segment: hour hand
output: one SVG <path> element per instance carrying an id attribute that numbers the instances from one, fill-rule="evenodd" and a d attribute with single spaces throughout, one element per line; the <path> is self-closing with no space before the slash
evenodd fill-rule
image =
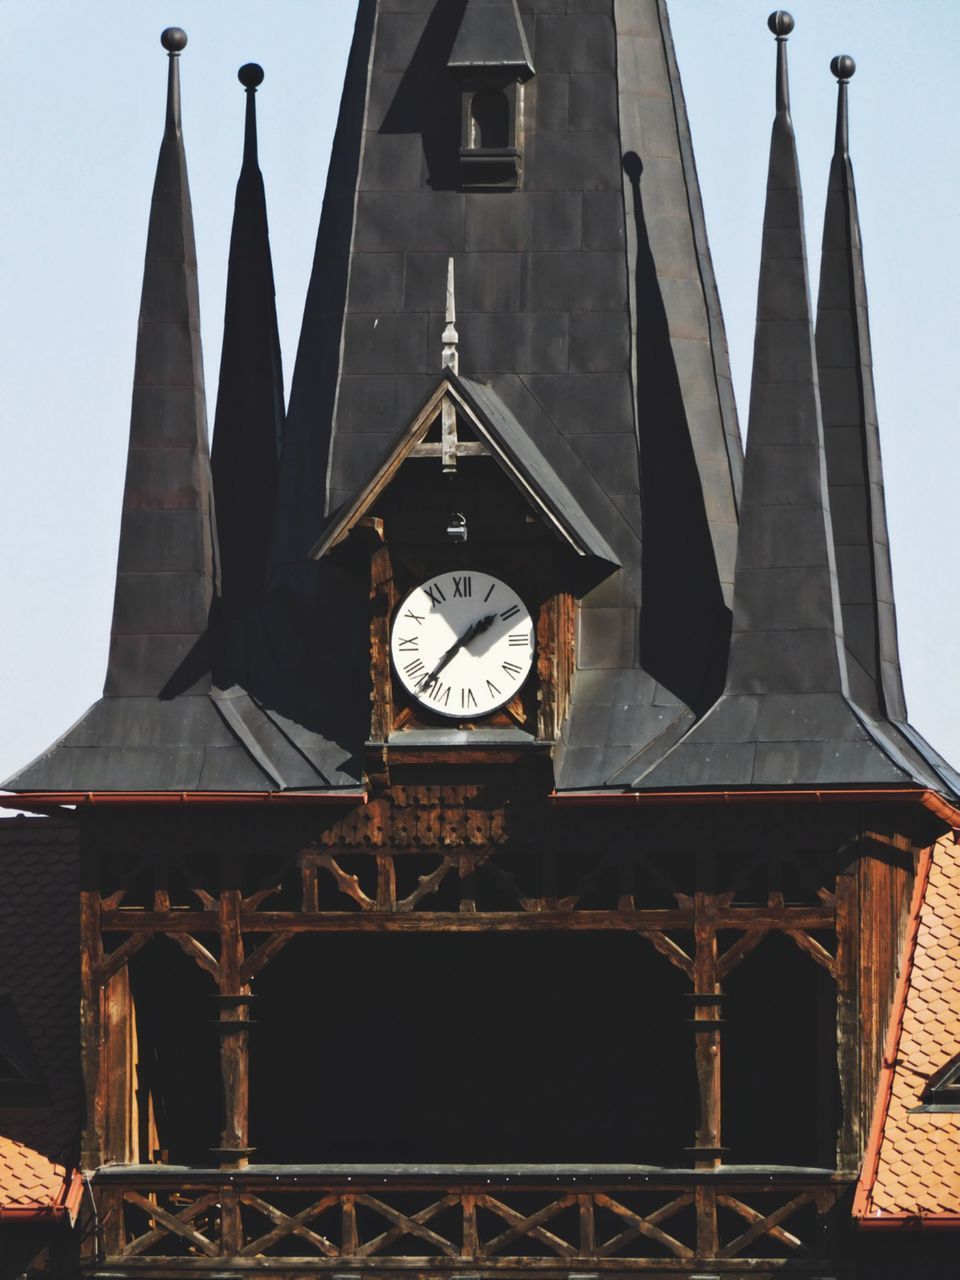
<path id="1" fill-rule="evenodd" d="M 492 625 L 496 618 L 497 614 L 490 614 L 473 623 L 463 635 L 456 640 L 444 654 L 431 672 L 422 679 L 420 688 L 429 689 L 435 684 L 441 672 L 457 653 L 466 645 L 478 635 L 483 633 Z"/>

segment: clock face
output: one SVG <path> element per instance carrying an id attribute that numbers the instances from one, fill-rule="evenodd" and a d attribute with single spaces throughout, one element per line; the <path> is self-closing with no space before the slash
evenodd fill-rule
<path id="1" fill-rule="evenodd" d="M 437 575 L 412 591 L 399 608 L 392 627 L 391 654 L 397 676 L 409 693 L 426 707 L 442 715 L 466 720 L 486 715 L 510 700 L 525 682 L 533 663 L 534 631 L 531 616 L 519 595 L 502 581 L 486 573 L 465 570 Z"/>

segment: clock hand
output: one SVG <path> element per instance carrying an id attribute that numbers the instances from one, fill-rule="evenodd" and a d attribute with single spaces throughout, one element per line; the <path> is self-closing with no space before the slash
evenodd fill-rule
<path id="1" fill-rule="evenodd" d="M 458 652 L 477 636 L 488 630 L 496 619 L 497 614 L 490 614 L 472 624 L 465 633 L 450 646 L 430 673 L 421 680 L 421 688 L 427 689 L 436 683 L 440 673 Z"/>

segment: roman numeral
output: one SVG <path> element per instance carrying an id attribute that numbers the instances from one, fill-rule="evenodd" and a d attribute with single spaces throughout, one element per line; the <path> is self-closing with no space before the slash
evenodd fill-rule
<path id="1" fill-rule="evenodd" d="M 408 609 L 406 613 L 402 616 L 405 618 L 416 622 L 417 624 L 422 626 L 425 619 L 425 616 L 418 616 Z"/>
<path id="2" fill-rule="evenodd" d="M 426 668 L 420 659 L 415 659 L 404 666 L 403 670 L 411 679 L 419 675 L 423 672 L 426 672 Z"/>
<path id="3" fill-rule="evenodd" d="M 499 696 L 500 690 L 488 679 L 486 679 L 486 683 L 489 693 L 494 696 Z"/>
<path id="4" fill-rule="evenodd" d="M 460 597 L 464 598 L 471 597 L 472 593 L 472 578 L 468 575 L 463 577 L 453 576 L 454 592 L 454 597 Z"/>
<path id="5" fill-rule="evenodd" d="M 398 637 L 398 648 L 399 652 L 417 651 L 419 642 L 417 637 L 403 638 L 405 637 Z"/>
<path id="6" fill-rule="evenodd" d="M 438 583 L 434 583 L 430 587 L 426 587 L 425 591 L 434 607 L 446 601 L 446 597 L 441 587 Z"/>
<path id="7" fill-rule="evenodd" d="M 509 608 L 500 614 L 500 618 L 505 621 L 506 621 L 518 615 L 520 611 L 519 606 L 514 605 Z"/>
<path id="8" fill-rule="evenodd" d="M 468 709 L 475 708 L 478 706 L 472 689 L 461 689 L 461 703 L 462 709 Z"/>
<path id="9" fill-rule="evenodd" d="M 522 670 L 521 667 L 509 662 L 504 661 L 501 665 L 505 673 L 509 675 L 515 680 Z"/>
<path id="10" fill-rule="evenodd" d="M 525 632 L 510 633 L 509 640 L 509 647 L 527 647 L 529 644 L 529 635 Z"/>
<path id="11" fill-rule="evenodd" d="M 484 597 L 485 604 L 490 598 L 494 591 L 496 587 L 496 583 L 492 583 L 485 596 Z"/>
<path id="12" fill-rule="evenodd" d="M 443 686 L 442 682 L 437 679 L 433 684 L 432 688 L 429 693 L 430 699 L 437 704 L 448 705 L 452 686 Z"/>

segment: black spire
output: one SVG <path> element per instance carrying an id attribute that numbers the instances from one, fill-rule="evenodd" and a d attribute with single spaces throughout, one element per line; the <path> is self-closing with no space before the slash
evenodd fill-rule
<path id="1" fill-rule="evenodd" d="M 836 139 L 829 180 L 823 238 L 816 340 L 838 582 L 852 698 L 870 714 L 905 721 L 906 711 L 900 665 L 872 366 L 867 299 L 856 191 L 848 147 L 847 89 L 856 65 L 850 56 L 837 56 L 830 65 L 838 83 Z"/>
<path id="2" fill-rule="evenodd" d="M 936 777 L 892 729 L 888 731 L 861 714 L 850 699 L 834 550 L 804 237 L 802 198 L 789 98 L 786 41 L 795 24 L 788 12 L 776 11 L 768 23 L 777 40 L 776 113 L 772 132 L 760 273 L 752 387 L 734 589 L 733 630 L 725 693 L 664 760 L 635 783 L 645 789 L 680 787 L 832 786 L 936 783 Z"/>
<path id="3" fill-rule="evenodd" d="M 160 39 L 169 56 L 165 127 L 159 155 L 151 205 L 139 319 L 129 442 L 109 662 L 104 691 L 106 695 L 167 695 L 192 686 L 197 678 L 209 684 L 209 667 L 196 652 L 206 631 L 215 578 L 214 543 L 194 232 L 181 125 L 179 59 L 188 37 L 180 28 L 167 28 Z"/>
<path id="4" fill-rule="evenodd" d="M 227 622 L 247 613 L 263 591 L 274 524 L 278 460 L 284 417 L 283 381 L 264 187 L 257 156 L 256 92 L 264 73 L 255 63 L 241 67 L 237 76 L 246 89 L 246 117 L 243 161 L 237 186 L 226 292 L 224 332 L 213 443 L 212 462 L 220 556 L 221 604 Z"/>
<path id="5" fill-rule="evenodd" d="M 754 359 L 734 600 L 733 634 L 727 682 L 728 693 L 776 693 L 841 692 L 846 688 L 826 480 L 806 260 L 802 198 L 794 133 L 790 112 L 786 41 L 794 26 L 792 16 L 779 10 L 768 21 L 777 42 L 776 113 L 772 131 L 760 272 Z"/>

